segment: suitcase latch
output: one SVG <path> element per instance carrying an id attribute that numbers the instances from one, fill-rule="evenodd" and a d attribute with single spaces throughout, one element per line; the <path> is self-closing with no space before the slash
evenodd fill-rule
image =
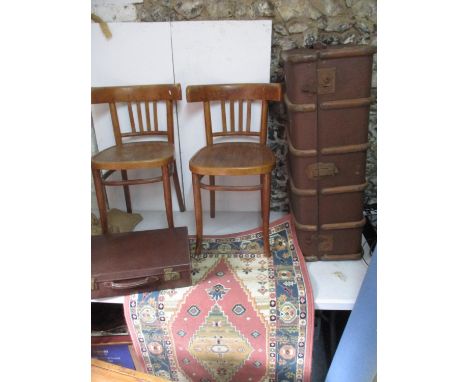
<path id="1" fill-rule="evenodd" d="M 172 268 L 168 268 L 164 269 L 164 281 L 168 281 L 179 280 L 180 278 L 180 273 L 172 270 L 174 269 Z"/>
<path id="2" fill-rule="evenodd" d="M 317 70 L 318 81 L 318 85 L 317 94 L 330 94 L 335 92 L 335 84 L 336 68 L 323 68 Z"/>
<path id="3" fill-rule="evenodd" d="M 334 163 L 329 163 L 317 162 L 319 163 L 312 164 L 308 166 L 307 167 L 306 172 L 308 179 L 312 179 L 324 176 L 333 176 L 337 174 L 338 173 L 338 169 Z"/>

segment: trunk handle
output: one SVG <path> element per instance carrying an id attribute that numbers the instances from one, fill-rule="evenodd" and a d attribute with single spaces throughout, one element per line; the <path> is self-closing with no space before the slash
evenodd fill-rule
<path id="1" fill-rule="evenodd" d="M 108 286 L 113 289 L 128 289 L 146 285 L 152 282 L 158 281 L 160 277 L 156 276 L 149 276 L 144 278 L 127 282 L 117 282 L 113 281 L 108 283 Z"/>

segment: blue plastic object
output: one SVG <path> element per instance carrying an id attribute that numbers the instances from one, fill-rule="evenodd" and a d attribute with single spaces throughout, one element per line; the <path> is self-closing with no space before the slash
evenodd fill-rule
<path id="1" fill-rule="evenodd" d="M 346 326 L 331 364 L 326 378 L 326 382 L 371 382 L 376 375 L 377 371 L 377 282 L 377 251 L 375 251 L 364 279 L 357 299 Z"/>

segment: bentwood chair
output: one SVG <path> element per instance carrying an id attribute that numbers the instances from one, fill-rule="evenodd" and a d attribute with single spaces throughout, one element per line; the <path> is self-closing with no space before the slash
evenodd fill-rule
<path id="1" fill-rule="evenodd" d="M 181 89 L 180 84 L 162 84 L 156 85 L 105 87 L 98 87 L 92 88 L 91 96 L 92 104 L 99 104 L 108 103 L 116 145 L 108 148 L 94 155 L 91 160 L 92 170 L 100 216 L 100 220 L 103 234 L 107 233 L 107 204 L 105 186 L 123 186 L 127 212 L 132 212 L 129 186 L 163 181 L 163 185 L 166 214 L 169 227 L 174 227 L 172 208 L 170 177 L 172 175 L 177 196 L 180 211 L 185 211 L 174 155 L 174 133 L 173 110 L 174 102 L 181 99 Z M 139 179 L 128 179 L 127 170 L 145 169 L 162 168 L 162 176 Z M 119 120 L 118 105 L 123 103 L 126 108 L 131 128 L 130 132 L 121 132 Z M 158 129 L 158 102 L 165 103 L 167 126 L 166 130 Z M 128 138 L 135 137 L 153 138 L 159 137 L 165 140 L 149 140 L 134 142 L 128 142 Z M 121 180 L 107 180 L 108 176 L 120 170 Z M 135 122 L 134 113 L 135 108 L 138 121 L 138 128 Z M 142 104 L 144 104 L 144 116 L 142 110 Z"/>
<path id="2" fill-rule="evenodd" d="M 268 101 L 281 101 L 281 89 L 280 84 L 225 84 L 223 85 L 204 85 L 188 86 L 186 90 L 186 97 L 188 102 L 203 102 L 205 126 L 206 146 L 197 152 L 191 159 L 189 165 L 192 175 L 196 224 L 196 254 L 200 254 L 203 231 L 201 196 L 201 188 L 210 190 L 210 217 L 215 218 L 215 191 L 261 191 L 262 228 L 265 255 L 270 257 L 269 234 L 269 219 L 271 171 L 274 169 L 276 161 L 274 153 L 266 146 L 267 134 L 267 123 Z M 260 184 L 252 186 L 221 186 L 215 184 L 215 176 L 242 176 L 245 175 L 260 175 Z M 252 102 L 261 102 L 261 118 L 259 130 L 251 130 L 251 124 Z M 211 109 L 213 103 L 221 105 L 221 125 L 214 133 L 212 126 Z M 214 143 L 213 140 L 219 137 L 258 137 L 260 142 L 234 142 Z M 227 125 L 226 110 L 226 104 L 229 104 L 229 130 Z M 238 125 L 236 131 L 235 120 L 235 109 L 238 109 Z M 204 176 L 209 176 L 209 184 L 200 182 Z M 244 102 L 246 102 L 246 117 L 244 126 Z"/>

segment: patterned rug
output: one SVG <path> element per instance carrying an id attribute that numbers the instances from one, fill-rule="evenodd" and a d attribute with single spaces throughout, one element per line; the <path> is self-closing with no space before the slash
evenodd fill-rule
<path id="1" fill-rule="evenodd" d="M 293 227 L 288 216 L 270 224 L 270 241 L 272 258 L 266 258 L 262 253 L 263 241 L 260 229 L 224 236 L 204 237 L 202 255 L 194 257 L 194 239 L 190 239 L 192 254 L 192 287 L 137 294 L 126 297 L 124 307 L 127 324 L 140 360 L 147 372 L 174 381 L 220 382 L 291 381 L 301 382 L 310 381 L 311 377 L 314 312 L 312 291 L 305 263 L 297 243 Z"/>

